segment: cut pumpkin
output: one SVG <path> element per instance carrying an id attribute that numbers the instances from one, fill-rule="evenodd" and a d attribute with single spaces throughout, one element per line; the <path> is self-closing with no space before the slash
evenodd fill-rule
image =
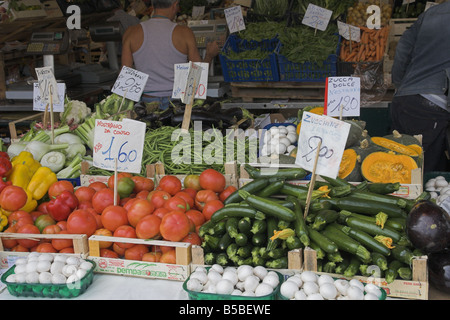
<path id="1" fill-rule="evenodd" d="M 358 182 L 362 181 L 361 171 L 360 165 L 361 159 L 354 149 L 345 149 L 341 161 L 339 170 L 338 177 L 348 181 Z"/>
<path id="2" fill-rule="evenodd" d="M 374 152 L 366 156 L 361 165 L 361 173 L 364 179 L 370 182 L 377 183 L 394 183 L 399 182 L 405 184 L 411 184 L 411 171 L 418 168 L 416 161 L 410 156 L 388 152 L 378 151 L 380 152 Z"/>
<path id="3" fill-rule="evenodd" d="M 387 138 L 383 137 L 372 137 L 371 139 L 372 143 L 373 143 L 387 150 L 388 151 L 392 151 L 396 153 L 405 155 L 413 157 L 418 157 L 421 153 L 418 152 L 417 149 L 412 148 L 408 146 Z"/>

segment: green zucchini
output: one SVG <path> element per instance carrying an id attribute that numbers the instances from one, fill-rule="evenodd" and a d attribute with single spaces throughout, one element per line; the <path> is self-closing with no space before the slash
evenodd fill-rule
<path id="1" fill-rule="evenodd" d="M 335 223 L 334 223 L 327 226 L 321 233 L 335 243 L 338 249 L 352 254 L 360 258 L 362 262 L 369 262 L 371 258 L 370 256 L 370 252 L 362 245 L 360 243 L 344 233 L 335 226 L 334 227 Z"/>
<path id="2" fill-rule="evenodd" d="M 397 231 L 402 232 L 405 230 L 406 226 L 406 219 L 402 218 L 390 218 L 385 222 L 385 226 Z"/>
<path id="3" fill-rule="evenodd" d="M 222 266 L 224 266 L 228 265 L 229 262 L 227 254 L 223 252 L 219 253 L 218 253 L 216 257 L 216 263 Z"/>
<path id="4" fill-rule="evenodd" d="M 273 259 L 277 259 L 282 257 L 287 256 L 287 251 L 283 248 L 276 248 L 273 250 L 269 251 L 269 254 L 268 252 L 269 257 Z"/>
<path id="5" fill-rule="evenodd" d="M 216 259 L 217 253 L 209 252 L 204 255 L 204 261 L 205 265 L 212 265 L 216 263 Z"/>
<path id="6" fill-rule="evenodd" d="M 321 178 L 322 178 L 332 186 L 335 187 L 350 186 L 353 188 L 355 187 L 347 181 L 343 179 L 338 177 L 334 178 L 329 177 L 325 176 L 321 176 Z"/>
<path id="7" fill-rule="evenodd" d="M 252 254 L 252 245 L 247 245 L 242 246 L 241 245 L 237 251 L 237 255 L 242 258 L 246 258 L 251 256 Z"/>
<path id="8" fill-rule="evenodd" d="M 371 254 L 373 264 L 374 263 L 383 271 L 387 270 L 388 266 L 388 263 L 385 255 L 381 254 L 377 252 L 372 252 Z"/>
<path id="9" fill-rule="evenodd" d="M 235 243 L 239 246 L 241 247 L 247 245 L 248 241 L 248 237 L 243 233 L 238 233 L 235 238 Z"/>
<path id="10" fill-rule="evenodd" d="M 226 232 L 226 219 L 224 219 L 219 221 L 218 221 L 214 226 L 210 232 L 211 235 L 220 236 L 224 235 Z"/>
<path id="11" fill-rule="evenodd" d="M 399 182 L 395 182 L 397 183 L 369 183 L 367 186 L 367 190 L 371 192 L 383 195 L 392 193 L 398 191 L 401 185 Z"/>
<path id="12" fill-rule="evenodd" d="M 379 253 L 385 256 L 390 256 L 390 250 L 384 245 L 378 241 L 374 239 L 371 235 L 360 229 L 342 225 L 338 224 L 333 225 L 344 233 L 360 243 L 367 248 L 374 251 Z"/>
<path id="13" fill-rule="evenodd" d="M 279 191 L 282 194 L 288 196 L 293 196 L 297 198 L 305 197 L 306 196 L 308 192 L 308 188 L 304 186 L 295 185 L 287 182 L 285 182 Z"/>
<path id="14" fill-rule="evenodd" d="M 337 263 L 339 263 L 343 261 L 343 258 L 339 251 L 331 253 L 327 253 L 327 259 L 332 262 Z"/>
<path id="15" fill-rule="evenodd" d="M 328 209 L 324 210 L 320 210 L 315 217 L 312 225 L 312 229 L 320 231 L 321 230 L 326 226 L 324 225 L 334 222 L 338 219 L 339 215 L 340 214 L 336 211 L 331 209 Z"/>
<path id="16" fill-rule="evenodd" d="M 338 252 L 338 246 L 331 240 L 316 230 L 313 229 L 309 226 L 307 226 L 310 239 L 320 246 L 324 252 L 329 253 L 333 253 Z"/>
<path id="17" fill-rule="evenodd" d="M 282 257 L 280 258 L 266 261 L 265 266 L 265 267 L 269 268 L 278 269 L 287 269 L 288 267 L 288 258 L 286 257 Z"/>
<path id="18" fill-rule="evenodd" d="M 311 239 L 309 246 L 312 249 L 316 251 L 316 258 L 319 260 L 321 260 L 325 258 L 326 256 L 326 252 L 316 243 Z"/>
<path id="19" fill-rule="evenodd" d="M 233 217 L 237 218 L 248 217 L 252 219 L 265 219 L 265 215 L 251 207 L 233 206 L 224 206 L 213 213 L 210 220 L 215 223 L 224 219 Z"/>
<path id="20" fill-rule="evenodd" d="M 249 174 L 250 178 L 255 179 L 267 177 L 290 180 L 299 180 L 304 178 L 308 173 L 307 171 L 302 168 L 298 167 L 292 168 L 255 168 L 245 163 L 244 168 Z"/>
<path id="21" fill-rule="evenodd" d="M 226 230 L 228 234 L 229 234 L 231 238 L 237 238 L 235 237 L 239 234 L 238 225 L 238 219 L 234 217 L 233 217 L 226 220 Z"/>
<path id="22" fill-rule="evenodd" d="M 323 272 L 328 273 L 333 273 L 335 272 L 336 264 L 336 263 L 331 261 L 327 261 L 323 266 Z"/>
<path id="23" fill-rule="evenodd" d="M 199 229 L 198 233 L 201 238 L 203 238 L 205 235 L 210 233 L 210 230 L 212 230 L 215 224 L 210 220 L 208 221 L 207 221 L 199 227 Z"/>
<path id="24" fill-rule="evenodd" d="M 303 245 L 299 238 L 296 236 L 290 236 L 292 237 L 288 237 L 285 241 L 288 248 L 290 250 L 298 249 L 303 247 Z"/>
<path id="25" fill-rule="evenodd" d="M 268 217 L 267 222 L 266 229 L 267 237 L 269 244 L 271 248 L 276 248 L 281 242 L 281 240 L 280 239 L 276 239 L 273 241 L 268 239 L 270 239 L 273 235 L 274 237 L 274 233 L 277 229 L 277 219 L 273 217 Z"/>
<path id="26" fill-rule="evenodd" d="M 291 221 L 295 221 L 295 216 L 293 211 L 274 201 L 264 198 L 253 195 L 246 191 L 241 189 L 239 192 L 240 196 L 255 209 L 258 210 L 267 215 L 270 215 L 282 220 Z"/>
<path id="27" fill-rule="evenodd" d="M 337 265 L 335 271 L 338 274 L 343 274 L 345 270 L 349 265 L 350 263 L 350 259 L 346 258 L 348 257 L 343 257 L 343 260 L 339 263 Z"/>
<path id="28" fill-rule="evenodd" d="M 238 223 L 238 228 L 241 233 L 248 234 L 250 233 L 252 226 L 252 222 L 250 218 L 248 217 L 244 217 L 240 219 Z M 263 220 L 254 220 L 257 221 L 265 221 Z"/>
<path id="29" fill-rule="evenodd" d="M 387 269 L 385 272 L 385 279 L 388 284 L 392 283 L 394 280 L 398 278 L 398 269 L 404 266 L 405 265 L 401 262 L 397 260 L 392 260 L 389 264 Z"/>
<path id="30" fill-rule="evenodd" d="M 252 242 L 253 245 L 258 246 L 262 246 L 266 244 L 267 237 L 262 233 L 256 233 L 258 234 L 254 234 L 251 238 Z"/>
<path id="31" fill-rule="evenodd" d="M 405 208 L 407 203 L 407 201 L 403 198 L 391 195 L 378 194 L 367 191 L 354 191 L 351 193 L 351 197 L 357 199 L 374 201 L 378 201 L 384 203 L 393 204 L 391 205 L 397 206 L 401 208 Z"/>
<path id="32" fill-rule="evenodd" d="M 279 230 L 283 230 L 287 228 L 289 228 L 290 224 L 290 222 L 283 220 L 279 220 L 277 224 L 278 231 Z"/>
<path id="33" fill-rule="evenodd" d="M 261 197 L 269 197 L 271 196 L 279 193 L 284 184 L 284 180 L 280 180 L 272 183 L 267 186 L 256 194 L 257 195 Z"/>
<path id="34" fill-rule="evenodd" d="M 237 251 L 239 247 L 236 243 L 232 242 L 226 249 L 227 256 L 231 259 L 235 257 L 237 253 Z"/>
<path id="35" fill-rule="evenodd" d="M 404 246 L 400 245 L 396 245 L 391 251 L 394 258 L 408 265 L 408 266 L 412 264 L 412 259 L 413 261 L 414 256 L 413 252 L 408 248 Z"/>
<path id="36" fill-rule="evenodd" d="M 371 215 L 375 215 L 381 212 L 386 213 L 389 217 L 402 218 L 406 218 L 406 212 L 401 208 L 395 205 L 390 204 L 372 200 L 363 200 L 355 198 L 350 195 L 350 196 L 343 197 L 334 199 L 335 201 L 335 205 L 341 210 L 346 210 L 352 212 L 363 214 Z"/>
<path id="37" fill-rule="evenodd" d="M 266 262 L 266 259 L 262 258 L 264 257 L 258 256 L 252 256 L 252 265 L 255 266 L 264 266 Z"/>
<path id="38" fill-rule="evenodd" d="M 381 235 L 388 237 L 392 239 L 394 243 L 398 242 L 401 238 L 401 234 L 396 231 L 391 229 L 387 227 L 382 228 L 379 226 L 361 219 L 351 217 L 346 219 L 346 224 L 350 227 L 354 229 L 358 229 L 367 233 L 373 236 Z"/>
<path id="39" fill-rule="evenodd" d="M 236 203 L 242 201 L 242 199 L 238 192 L 239 190 L 243 190 L 247 191 L 251 193 L 256 193 L 263 189 L 264 188 L 269 185 L 270 181 L 270 179 L 266 178 L 262 178 L 260 179 L 256 179 L 252 181 L 249 182 L 228 196 L 223 202 L 225 206 L 228 204 L 232 203 Z"/>
<path id="40" fill-rule="evenodd" d="M 361 261 L 356 256 L 352 256 L 350 259 L 350 262 L 348 266 L 344 271 L 343 275 L 346 277 L 353 277 L 358 271 L 361 264 Z"/>
<path id="41" fill-rule="evenodd" d="M 208 234 L 204 236 L 202 244 L 202 247 L 206 248 L 212 251 L 217 251 L 219 248 L 220 237 L 214 236 Z"/>
<path id="42" fill-rule="evenodd" d="M 250 230 L 251 233 L 254 234 L 264 233 L 265 232 L 267 228 L 267 224 L 266 220 L 254 220 L 254 221 Z"/>
<path id="43" fill-rule="evenodd" d="M 232 239 L 228 232 L 222 235 L 218 244 L 218 249 L 221 251 L 226 251 L 226 250 L 231 243 L 232 243 Z"/>
<path id="44" fill-rule="evenodd" d="M 288 200 L 293 202 L 294 204 L 294 209 L 293 211 L 295 215 L 294 228 L 295 233 L 301 242 L 305 247 L 309 245 L 310 243 L 309 234 L 308 236 L 308 231 L 305 220 L 304 221 L 303 211 L 299 201 L 293 197 L 288 196 Z"/>
<path id="45" fill-rule="evenodd" d="M 352 194 L 352 187 L 349 183 L 348 185 L 339 186 L 335 186 L 331 187 L 330 191 L 328 195 L 331 197 L 341 197 L 349 195 L 351 192 Z"/>

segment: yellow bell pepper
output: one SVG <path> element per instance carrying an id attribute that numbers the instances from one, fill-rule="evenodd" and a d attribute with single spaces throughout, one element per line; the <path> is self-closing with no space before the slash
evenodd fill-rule
<path id="1" fill-rule="evenodd" d="M 33 199 L 38 200 L 42 199 L 47 193 L 49 188 L 53 183 L 57 182 L 57 178 L 56 174 L 50 168 L 41 166 L 37 170 L 31 179 L 27 187 L 27 191 L 29 191 L 32 195 Z"/>
<path id="2" fill-rule="evenodd" d="M 0 232 L 4 230 L 3 229 L 7 226 L 8 222 L 8 217 L 6 215 L 0 214 Z"/>
<path id="3" fill-rule="evenodd" d="M 12 158 L 11 161 L 13 167 L 17 164 L 22 164 L 26 165 L 31 173 L 31 175 L 33 175 L 41 165 L 39 161 L 35 160 L 31 152 L 26 151 L 22 151 L 17 156 Z"/>
<path id="4" fill-rule="evenodd" d="M 9 217 L 9 215 L 14 211 L 9 211 L 2 208 L 0 208 L 0 215 L 6 215 L 4 216 Z"/>
<path id="5" fill-rule="evenodd" d="M 38 204 L 36 199 L 33 198 L 33 194 L 30 191 L 26 190 L 27 197 L 27 201 L 25 205 L 19 210 L 22 210 L 27 212 L 31 212 L 35 210 Z"/>
<path id="6" fill-rule="evenodd" d="M 12 184 L 12 185 L 22 187 L 25 191 L 33 175 L 29 169 L 27 165 L 19 163 L 19 164 L 14 165 L 12 171 L 9 176 L 8 179 Z"/>

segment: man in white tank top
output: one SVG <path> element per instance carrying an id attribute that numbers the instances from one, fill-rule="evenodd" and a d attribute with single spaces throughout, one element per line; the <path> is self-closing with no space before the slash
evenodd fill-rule
<path id="1" fill-rule="evenodd" d="M 185 63 L 190 61 L 211 63 L 212 59 L 219 53 L 219 48 L 217 42 L 211 42 L 207 44 L 205 58 L 201 59 L 196 43 L 194 34 L 189 27 L 178 25 L 173 22 L 179 10 L 179 0 L 152 0 L 153 12 L 152 18 L 135 26 L 128 28 L 123 37 L 122 46 L 122 65 L 133 68 L 149 75 L 149 77 L 142 98 L 142 102 L 152 102 L 156 101 L 160 102 L 160 109 L 166 109 L 169 105 L 169 100 L 172 94 L 174 75 L 174 64 Z"/>

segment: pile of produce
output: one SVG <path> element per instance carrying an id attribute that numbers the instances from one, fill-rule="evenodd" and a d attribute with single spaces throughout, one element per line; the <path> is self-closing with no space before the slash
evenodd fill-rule
<path id="1" fill-rule="evenodd" d="M 331 20 L 334 20 L 341 16 L 345 14 L 350 7 L 354 4 L 354 0 L 315 0 L 311 1 L 301 0 L 297 0 L 298 7 L 298 11 L 302 16 L 306 13 L 308 6 L 310 3 L 315 5 L 333 11 L 332 15 Z"/>
<path id="2" fill-rule="evenodd" d="M 293 185 L 287 181 L 301 179 L 308 173 L 300 168 L 278 169 L 271 175 L 262 176 L 262 170 L 246 166 L 247 171 L 252 180 L 228 197 L 224 202 L 225 206 L 213 214 L 210 220 L 199 229 L 199 234 L 203 240 L 202 246 L 205 253 L 205 264 L 233 265 L 237 266 L 245 264 L 255 266 L 260 265 L 272 268 L 287 268 L 288 263 L 287 252 L 292 249 L 309 247 L 317 251 L 319 271 L 342 274 L 351 277 L 358 274 L 368 276 L 372 265 L 377 266 L 381 274 L 389 284 L 399 277 L 406 279 L 411 279 L 412 258 L 424 254 L 411 244 L 406 233 L 407 227 L 406 220 L 408 213 L 420 199 L 429 197 L 428 192 L 413 200 L 397 197 L 389 194 L 399 189 L 400 184 L 376 183 L 361 183 L 357 187 L 339 178 L 333 179 L 322 177 L 326 182 L 316 182 L 308 214 L 304 217 L 305 206 L 308 190 L 307 186 Z"/>
<path id="3" fill-rule="evenodd" d="M 353 25 L 360 27 L 361 26 L 367 26 L 367 19 L 374 13 L 367 13 L 367 8 L 372 5 L 381 6 L 381 26 L 385 26 L 389 24 L 389 21 L 391 17 L 392 11 L 392 7 L 390 4 L 375 0 L 370 0 L 363 2 L 359 2 L 355 5 L 348 8 L 347 15 L 347 23 Z"/>
<path id="4" fill-rule="evenodd" d="M 417 18 L 420 14 L 424 12 L 425 8 L 425 3 L 418 1 L 417 2 L 407 3 L 400 5 L 395 6 L 392 14 L 392 18 L 396 19 L 413 18 Z"/>

